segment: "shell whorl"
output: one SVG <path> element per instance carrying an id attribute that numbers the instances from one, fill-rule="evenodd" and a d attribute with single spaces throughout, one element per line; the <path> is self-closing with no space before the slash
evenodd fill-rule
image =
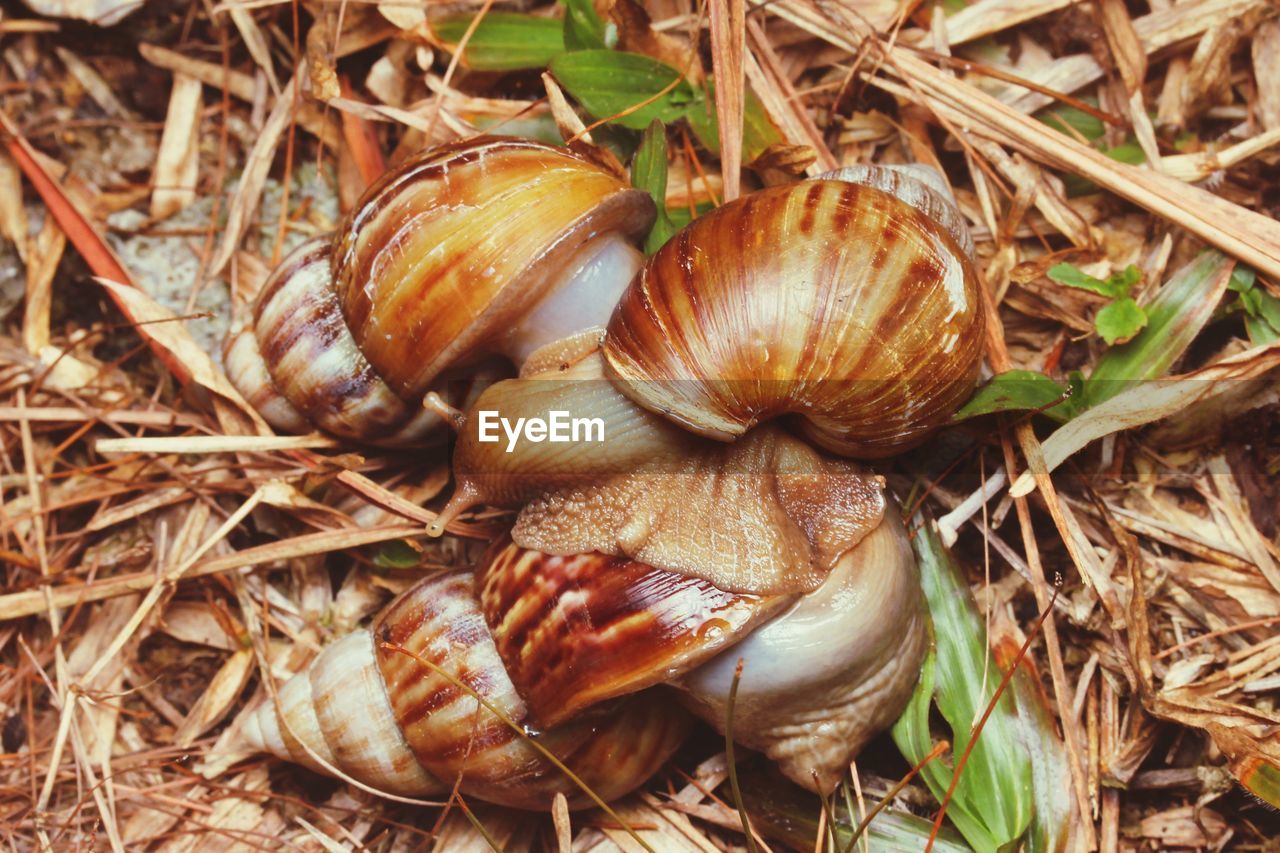
<path id="1" fill-rule="evenodd" d="M 690 718 L 679 702 L 723 732 L 730 684 L 738 658 L 746 661 L 735 710 L 734 737 L 776 760 L 788 776 L 808 788 L 828 792 L 866 741 L 897 718 L 910 695 L 927 642 L 923 601 L 908 538 L 894 508 L 817 589 L 802 596 L 760 596 L 726 592 L 700 580 L 598 552 L 561 558 L 500 541 L 489 550 L 475 573 L 456 571 L 429 576 L 405 592 L 378 615 L 371 630 L 359 631 L 326 648 L 309 669 L 280 687 L 277 706 L 268 701 L 251 713 L 242 729 L 251 745 L 318 770 L 327 769 L 298 744 L 303 741 L 327 763 L 377 789 L 418 796 L 457 784 L 464 794 L 520 808 L 545 809 L 559 792 L 575 807 L 591 804 L 580 788 L 533 746 L 530 739 L 548 749 L 606 801 L 621 796 L 644 782 L 673 754 L 689 730 Z"/>
<path id="2" fill-rule="evenodd" d="M 491 550 L 477 571 L 482 607 L 508 672 L 538 712 L 559 719 L 590 707 L 593 702 L 662 682 L 678 687 L 691 711 L 724 733 L 729 693 L 739 659 L 745 664 L 734 708 L 734 738 L 774 759 L 786 775 L 801 785 L 828 794 L 869 739 L 891 725 L 903 710 L 916 683 L 928 641 L 926 611 L 913 552 L 896 504 L 891 503 L 881 523 L 844 557 L 822 585 L 805 595 L 768 597 L 730 594 L 702 581 L 621 558 L 594 553 L 559 557 L 505 543 Z"/>
<path id="3" fill-rule="evenodd" d="M 419 796 L 438 794 L 448 789 L 419 764 L 399 728 L 375 654 L 374 640 L 368 629 L 360 629 L 327 646 L 308 668 L 285 683 L 278 692 L 279 703 L 265 702 L 250 717 L 245 737 L 252 746 L 323 772 L 328 770 L 312 757 L 312 753 L 368 787 L 398 795 Z"/>
<path id="4" fill-rule="evenodd" d="M 894 196 L 921 212 L 944 228 L 953 238 L 966 256 L 972 259 L 975 255 L 975 244 L 964 217 L 942 175 L 933 168 L 919 164 L 859 164 L 838 169 L 816 176 L 820 180 L 836 180 L 869 186 Z"/>
<path id="5" fill-rule="evenodd" d="M 591 805 L 593 801 L 531 742 L 535 741 L 562 762 L 603 800 L 616 799 L 643 783 L 666 762 L 688 733 L 692 718 L 658 690 L 640 691 L 590 709 L 543 731 L 508 676 L 479 606 L 472 573 L 459 571 L 434 575 L 413 586 L 383 610 L 371 630 L 360 630 L 327 647 L 305 672 L 291 678 L 278 692 L 279 706 L 267 701 L 250 714 L 242 730 L 249 745 L 321 771 L 327 770 L 297 743 L 301 739 L 334 767 L 376 790 L 415 796 L 438 794 L 456 784 L 462 793 L 510 807 L 547 810 L 558 792 L 564 794 L 573 808 Z"/>
<path id="6" fill-rule="evenodd" d="M 482 137 L 433 149 L 378 180 L 348 216 L 334 249 L 334 278 L 343 313 L 366 358 L 399 394 L 422 395 L 442 370 L 495 343 L 539 299 L 576 252 L 596 236 L 614 231 L 638 239 L 653 221 L 654 207 L 650 197 L 601 167 L 562 148 L 516 138 Z"/>
<path id="7" fill-rule="evenodd" d="M 848 181 L 816 180 L 767 189 L 734 201 L 694 221 L 651 257 L 622 298 L 610 322 L 604 348 L 610 376 L 635 402 L 695 432 L 731 441 L 760 421 L 795 414 L 808 438 L 834 452 L 865 458 L 884 457 L 917 443 L 945 421 L 971 391 L 978 372 L 983 328 L 977 277 L 968 254 L 945 225 L 893 194 Z"/>
<path id="8" fill-rule="evenodd" d="M 555 328 L 555 306 L 539 314 L 536 302 L 552 294 L 565 270 L 595 263 L 618 266 L 615 286 L 607 276 L 591 283 L 603 293 L 619 291 L 631 274 L 628 240 L 638 239 L 653 219 L 654 206 L 646 193 L 633 189 L 612 172 L 568 150 L 521 139 L 482 137 L 435 148 L 389 172 L 372 185 L 335 234 L 308 241 L 283 260 L 263 286 L 252 308 L 252 320 L 229 335 L 223 355 L 230 379 L 275 428 L 298 433 L 313 428 L 361 442 L 396 447 L 423 443 L 442 422 L 422 407 L 423 396 L 433 387 L 457 402 L 468 390 L 447 378 L 492 352 L 524 352 L 540 330 Z M 523 336 L 512 333 L 527 318 L 536 327 Z M 611 304 L 598 308 L 602 324 Z M 442 384 L 459 393 L 446 395 Z"/>
<path id="9" fill-rule="evenodd" d="M 302 432 L 314 426 L 339 436 L 365 442 L 395 446 L 419 443 L 442 422 L 436 415 L 396 395 L 366 360 L 342 317 L 331 275 L 331 238 L 313 238 L 290 253 L 266 281 L 254 303 L 250 323 L 229 338 L 224 357 L 230 378 L 272 426 L 287 432 Z"/>
<path id="10" fill-rule="evenodd" d="M 828 794 L 869 739 L 890 726 L 902 712 L 916 684 L 928 643 L 926 610 L 915 559 L 896 504 L 889 507 L 880 526 L 848 553 L 820 588 L 802 598 L 733 647 L 679 680 L 693 712 L 723 732 L 730 690 L 739 659 L 743 668 L 734 708 L 734 739 L 767 754 L 793 782 Z"/>
<path id="11" fill-rule="evenodd" d="M 661 570 L 629 559 L 592 552 L 561 557 L 518 547 L 507 540 L 496 543 L 477 571 L 481 607 L 507 671 L 539 721 L 547 725 L 557 724 L 601 701 L 674 679 L 733 643 L 788 602 L 790 597 L 728 593 L 704 580 Z"/>

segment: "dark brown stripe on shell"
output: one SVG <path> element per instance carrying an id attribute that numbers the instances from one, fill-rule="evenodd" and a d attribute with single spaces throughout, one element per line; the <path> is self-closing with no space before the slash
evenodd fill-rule
<path id="1" fill-rule="evenodd" d="M 806 195 L 803 204 L 803 211 L 799 226 L 802 233 L 808 234 L 812 232 L 817 212 L 824 193 L 825 185 L 814 181 Z"/>
<path id="2" fill-rule="evenodd" d="M 591 705 L 678 676 L 734 642 L 784 602 L 779 598 L 725 593 L 703 580 L 653 568 L 626 558 L 592 553 L 564 557 L 544 554 L 501 542 L 482 560 L 477 576 L 482 607 L 509 676 L 529 705 L 533 719 L 544 725 L 556 725 Z"/>

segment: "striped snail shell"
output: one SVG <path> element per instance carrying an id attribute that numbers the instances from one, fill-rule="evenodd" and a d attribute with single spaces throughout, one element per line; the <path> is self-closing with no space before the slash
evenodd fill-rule
<path id="1" fill-rule="evenodd" d="M 281 686 L 276 700 L 262 703 L 245 718 L 241 732 L 247 745 L 325 773 L 341 772 L 377 792 L 416 797 L 446 794 L 457 780 L 461 793 L 512 807 L 546 810 L 559 792 L 576 808 L 591 804 L 583 789 L 532 743 L 551 753 L 601 798 L 616 799 L 644 782 L 668 760 L 690 729 L 690 717 L 657 691 L 644 691 L 593 708 L 571 720 L 542 731 L 507 674 L 482 613 L 471 572 L 459 571 L 431 576 L 403 593 L 377 617 L 371 629 L 361 629 L 326 647 L 307 669 Z"/>
<path id="2" fill-rule="evenodd" d="M 971 243 L 954 203 L 914 172 L 865 167 L 747 195 L 695 220 L 650 258 L 624 294 L 609 323 L 604 349 L 609 375 L 630 399 L 696 433 L 730 441 L 763 420 L 794 414 L 807 437 L 831 451 L 861 458 L 884 457 L 916 444 L 950 417 L 972 390 L 977 377 L 983 342 L 983 322 Z"/>
<path id="3" fill-rule="evenodd" d="M 457 784 L 464 794 L 520 808 L 545 809 L 560 792 L 576 807 L 590 804 L 582 789 L 530 742 L 546 748 L 600 797 L 612 800 L 641 784 L 669 758 L 690 728 L 686 707 L 723 732 L 732 673 L 741 658 L 744 670 L 734 710 L 733 737 L 773 758 L 790 778 L 815 791 L 830 792 L 864 742 L 899 715 L 914 686 L 926 643 L 922 595 L 906 535 L 894 506 L 880 525 L 844 556 L 823 584 L 807 595 L 767 596 L 726 592 L 703 580 L 665 571 L 622 557 L 591 553 L 557 557 L 499 541 L 475 571 L 430 576 L 401 595 L 376 618 L 373 626 L 338 641 L 245 718 L 240 731 L 249 745 L 324 772 L 340 771 L 378 791 L 419 796 L 438 794 Z"/>
<path id="4" fill-rule="evenodd" d="M 440 422 L 421 408 L 422 397 L 440 383 L 447 370 L 496 352 L 520 364 L 536 350 L 585 328 L 601 327 L 642 258 L 633 245 L 654 220 L 652 199 L 606 168 L 566 149 L 516 138 L 480 137 L 427 150 L 373 183 L 333 236 L 314 240 L 292 253 L 274 272 L 255 301 L 250 321 L 234 330 L 224 351 L 229 377 L 275 428 L 298 433 L 314 426 L 354 440 L 390 445 L 417 444 Z"/>

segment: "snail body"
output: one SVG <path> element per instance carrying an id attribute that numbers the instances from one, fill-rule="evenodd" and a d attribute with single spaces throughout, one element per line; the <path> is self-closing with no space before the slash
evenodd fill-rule
<path id="1" fill-rule="evenodd" d="M 630 400 L 693 433 L 731 441 L 762 420 L 791 415 L 809 440 L 837 453 L 862 458 L 882 457 L 918 443 L 956 408 L 976 380 L 982 335 L 972 243 L 957 207 L 934 172 L 920 167 L 853 166 L 812 180 L 756 192 L 699 218 L 645 262 L 635 246 L 655 217 L 651 199 L 590 158 L 542 143 L 503 137 L 481 137 L 428 150 L 372 184 L 336 234 L 301 247 L 275 271 L 255 303 L 252 319 L 229 338 L 225 356 L 230 376 L 275 427 L 295 432 L 314 426 L 357 441 L 395 445 L 419 443 L 440 421 L 421 411 L 421 399 L 452 369 L 498 353 L 521 367 L 603 327 L 607 376 Z"/>
<path id="2" fill-rule="evenodd" d="M 242 735 L 248 745 L 323 772 L 339 771 L 378 791 L 411 796 L 435 796 L 457 785 L 463 794 L 518 808 L 545 809 L 559 792 L 576 808 L 594 802 L 543 753 L 546 749 L 605 801 L 621 796 L 644 782 L 673 754 L 691 727 L 690 711 L 724 732 L 729 678 L 740 657 L 744 664 L 732 735 L 741 742 L 764 751 L 798 784 L 827 793 L 867 738 L 897 716 L 914 683 L 925 646 L 923 605 L 914 562 L 895 508 L 892 517 L 847 554 L 823 585 L 806 596 L 771 596 L 726 592 L 703 580 L 654 568 L 623 557 L 591 553 L 562 557 L 524 549 L 508 541 L 496 543 L 474 572 L 457 571 L 430 576 L 400 595 L 366 628 L 336 642 L 243 719 Z M 904 619 L 886 619 L 868 599 L 885 597 Z"/>

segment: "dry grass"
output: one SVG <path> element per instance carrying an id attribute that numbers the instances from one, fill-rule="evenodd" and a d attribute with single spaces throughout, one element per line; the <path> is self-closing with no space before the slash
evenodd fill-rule
<path id="1" fill-rule="evenodd" d="M 14 1 L 0 6 L 0 96 L 8 154 L 0 154 L 0 439 L 4 440 L 0 520 L 0 842 L 12 848 L 475 849 L 636 849 L 634 837 L 599 812 L 529 816 L 469 802 L 444 811 L 394 803 L 278 763 L 225 752 L 236 716 L 333 638 L 357 624 L 424 570 L 466 563 L 503 519 L 472 516 L 439 542 L 418 537 L 448 485 L 444 454 L 357 454 L 322 437 L 274 438 L 230 386 L 209 346 L 291 240 L 325 231 L 383 167 L 424 146 L 487 129 L 586 131 L 555 82 L 536 73 L 475 73 L 434 42 L 419 3 L 154 3 L 110 30 L 34 17 Z M 621 0 L 611 14 L 628 49 L 663 59 L 695 81 L 713 69 L 727 80 L 717 114 L 730 127 L 749 86 L 786 140 L 740 172 L 744 140 L 728 133 L 719 164 L 674 127 L 668 204 L 689 207 L 844 163 L 920 161 L 943 166 L 974 229 L 990 301 L 989 365 L 1065 376 L 1095 366 L 1107 348 L 1090 330 L 1102 299 L 1048 279 L 1049 266 L 1065 259 L 1100 277 L 1136 263 L 1141 302 L 1207 245 L 1255 268 L 1261 290 L 1280 295 L 1280 22 L 1266 0 L 1022 0 L 975 0 L 944 19 L 925 4 L 875 0 L 646 0 L 651 29 Z M 1030 652 L 1070 758 L 1074 846 L 1112 851 L 1173 848 L 1274 850 L 1280 822 L 1234 781 L 1280 763 L 1280 510 L 1280 352 L 1248 343 L 1239 313 L 1207 321 L 1172 370 L 1198 380 L 1104 403 L 1057 434 L 1027 418 L 990 419 L 886 468 L 903 495 L 916 486 L 965 561 L 995 641 L 1017 648 L 1060 582 L 1062 591 Z M 616 804 L 621 818 L 655 849 L 742 849 L 746 845 L 717 738 L 705 731 L 645 791 Z M 858 793 L 871 806 L 909 769 L 888 745 L 859 758 Z M 1031 112 L 1076 100 L 1102 119 L 1099 141 Z M 937 805 L 912 781 L 894 802 L 928 816 Z M 1146 165 L 1128 165 L 1101 152 L 1127 145 Z M 809 818 L 823 827 L 828 817 L 815 798 Z M 1228 260 L 1211 299 L 1223 296 Z"/>

